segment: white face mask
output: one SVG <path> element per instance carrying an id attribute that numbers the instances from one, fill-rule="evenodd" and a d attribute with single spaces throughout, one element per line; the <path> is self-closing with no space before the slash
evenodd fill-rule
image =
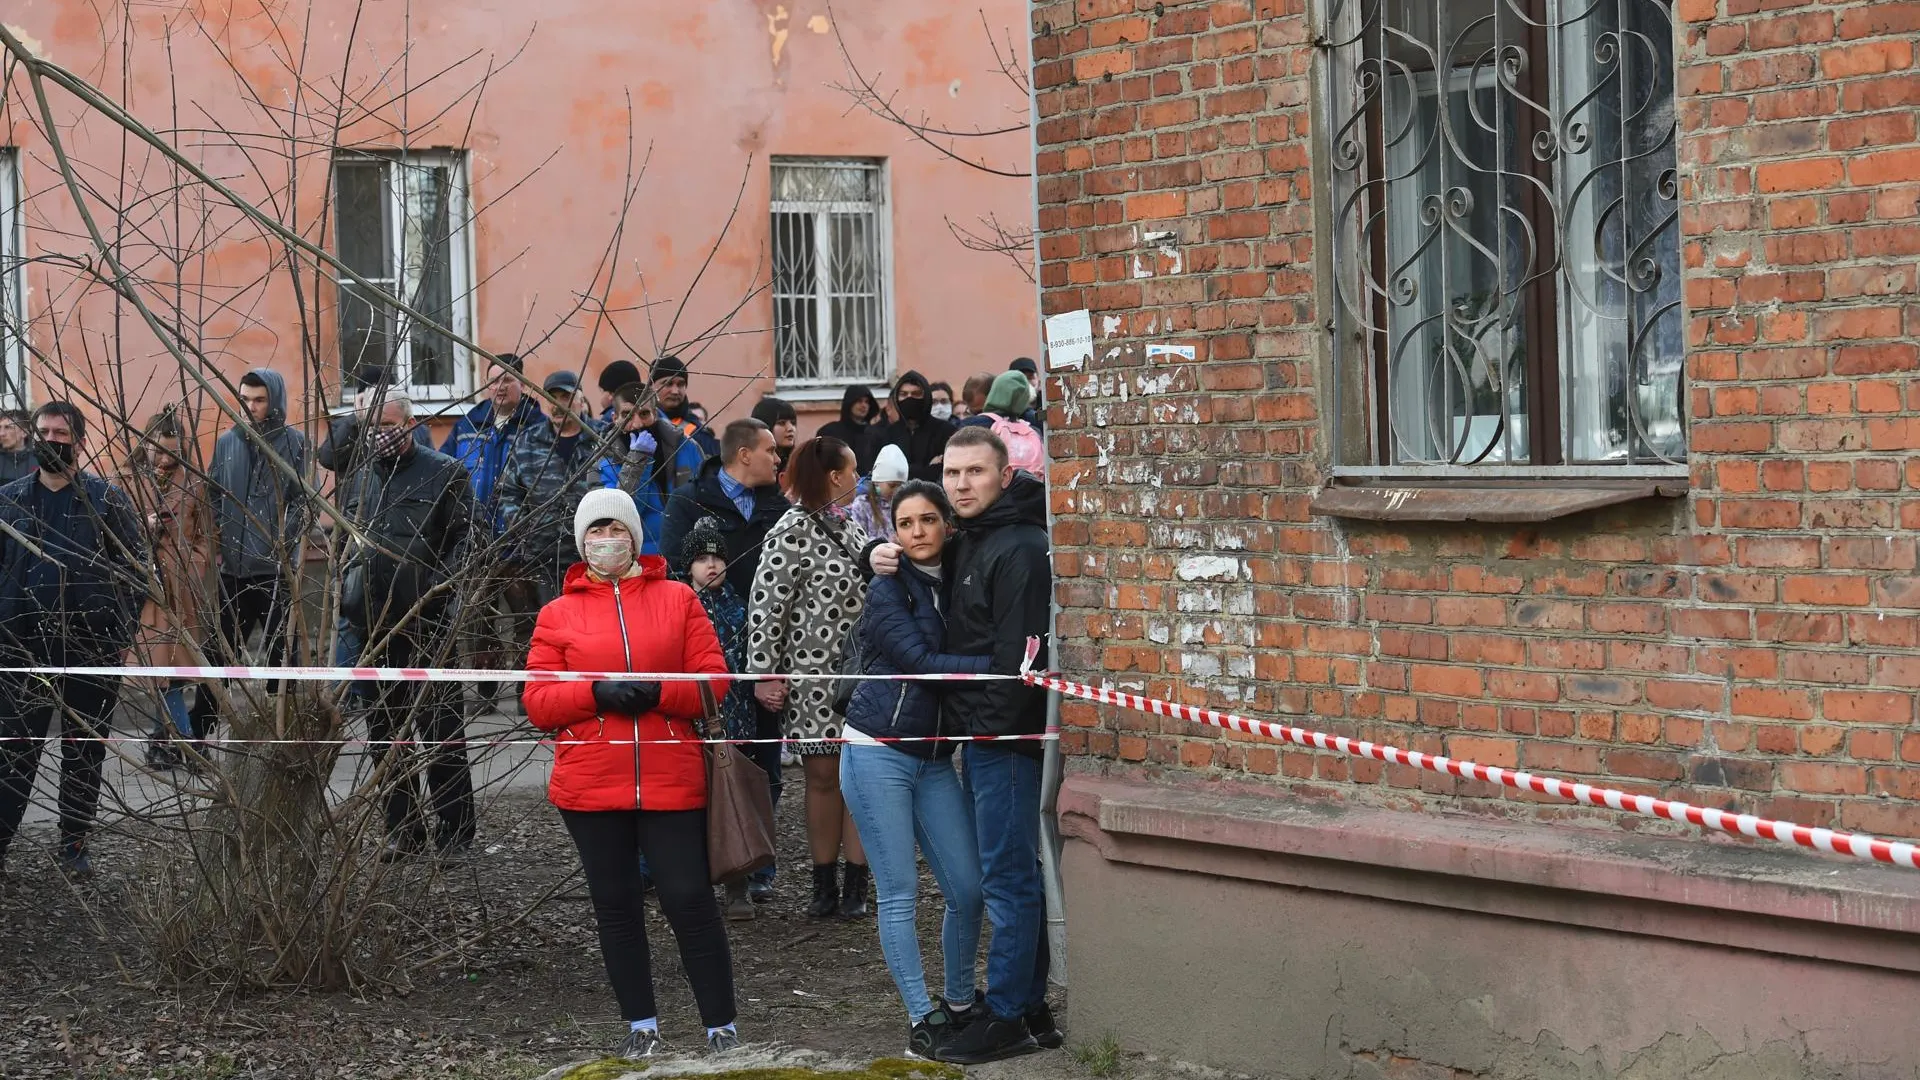
<path id="1" fill-rule="evenodd" d="M 586 540 L 582 553 L 585 561 L 591 570 L 604 577 L 615 577 L 626 571 L 633 563 L 633 545 L 629 539 L 621 537 L 608 537 Z"/>
<path id="2" fill-rule="evenodd" d="M 950 403 L 944 403 L 936 402 L 932 406 L 930 411 L 933 418 L 941 420 L 948 420 L 952 417 L 953 408 Z"/>

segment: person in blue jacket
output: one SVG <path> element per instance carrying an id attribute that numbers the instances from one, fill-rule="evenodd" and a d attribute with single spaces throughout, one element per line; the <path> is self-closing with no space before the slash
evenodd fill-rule
<path id="1" fill-rule="evenodd" d="M 975 988 L 975 960 L 980 942 L 984 900 L 972 805 L 954 766 L 954 742 L 887 741 L 959 734 L 943 729 L 934 685 L 909 681 L 864 681 L 848 703 L 841 763 L 841 789 L 864 843 L 876 884 L 882 952 L 910 1018 L 908 1053 L 926 1060 L 984 1008 Z M 927 481 L 909 481 L 895 493 L 891 510 L 903 556 L 898 575 L 874 577 L 858 633 L 865 674 L 981 674 L 988 671 L 990 657 L 943 655 L 944 621 L 941 603 L 942 557 L 955 516 L 943 489 Z M 942 939 L 946 991 L 939 1001 L 928 997 L 916 929 L 916 840 L 946 900 Z"/>
<path id="2" fill-rule="evenodd" d="M 439 452 L 458 461 L 467 470 L 478 509 L 474 550 L 479 551 L 503 532 L 507 523 L 501 488 L 516 446 L 549 424 L 536 399 L 524 393 L 522 359 L 513 353 L 501 353 L 488 368 L 488 397 L 457 421 Z M 540 604 L 540 588 L 531 568 L 498 558 L 480 566 L 469 595 L 465 654 L 471 667 L 493 669 L 517 665 L 526 652 Z M 479 712 L 490 710 L 500 687 L 493 682 L 476 683 Z"/>
<path id="3" fill-rule="evenodd" d="M 678 556 L 661 548 L 665 511 L 670 494 L 696 477 L 705 458 L 697 444 L 661 414 L 647 389 L 633 383 L 615 394 L 613 423 L 608 433 L 606 453 L 599 466 L 602 486 L 621 489 L 631 494 L 640 513 L 643 530 L 642 555 L 665 555 L 673 562 Z"/>

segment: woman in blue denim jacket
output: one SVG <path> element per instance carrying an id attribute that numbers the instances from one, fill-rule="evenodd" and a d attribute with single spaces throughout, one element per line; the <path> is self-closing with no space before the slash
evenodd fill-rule
<path id="1" fill-rule="evenodd" d="M 953 742 L 902 741 L 942 735 L 936 686 L 926 681 L 861 682 L 848 707 L 841 764 L 841 788 L 865 844 L 877 888 L 879 929 L 883 953 L 910 1017 L 909 1054 L 928 1059 L 976 1010 L 974 974 L 982 920 L 981 874 L 970 801 L 953 766 Z M 867 674 L 985 674 L 991 658 L 942 655 L 941 558 L 954 519 L 942 488 L 922 480 L 905 483 L 894 496 L 891 511 L 904 554 L 899 575 L 874 578 L 858 633 Z M 917 840 L 946 900 L 942 942 L 946 986 L 943 1000 L 929 998 L 915 926 Z"/>

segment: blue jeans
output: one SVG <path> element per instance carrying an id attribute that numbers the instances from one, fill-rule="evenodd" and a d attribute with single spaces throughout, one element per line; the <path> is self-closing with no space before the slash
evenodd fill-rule
<path id="1" fill-rule="evenodd" d="M 932 1012 L 916 928 L 917 872 L 916 839 L 945 899 L 942 940 L 946 1000 L 963 1009 L 975 998 L 974 966 L 980 938 L 983 903 L 980 867 L 972 818 L 973 811 L 950 758 L 926 759 L 886 746 L 848 744 L 841 751 L 840 787 L 867 853 L 877 890 L 879 935 L 886 962 L 913 1023 Z"/>
<path id="2" fill-rule="evenodd" d="M 337 617 L 333 656 L 333 666 L 338 667 L 357 667 L 366 643 L 345 617 Z M 346 698 L 365 702 L 372 697 L 369 682 L 349 682 L 347 686 Z"/>
<path id="3" fill-rule="evenodd" d="M 994 929 L 987 962 L 987 1005 L 995 1016 L 1008 1019 L 1022 1017 L 1045 1002 L 1046 982 L 1036 975 L 1039 940 L 1044 931 L 1045 905 L 1039 860 L 1041 761 L 996 744 L 970 743 L 964 746 L 967 785 L 971 792 L 985 906 Z"/>

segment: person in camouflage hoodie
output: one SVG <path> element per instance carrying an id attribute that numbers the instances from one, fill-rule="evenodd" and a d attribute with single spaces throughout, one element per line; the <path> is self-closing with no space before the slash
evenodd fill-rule
<path id="1" fill-rule="evenodd" d="M 590 404 L 572 372 L 559 372 L 548 377 L 542 386 L 552 404 L 553 422 L 528 429 L 513 445 L 497 492 L 507 526 L 504 534 L 507 560 L 519 564 L 538 585 L 542 604 L 558 596 L 567 570 L 581 559 L 573 537 L 573 513 L 586 493 L 602 486 L 600 463 L 605 449 L 599 425 L 584 415 Z"/>

